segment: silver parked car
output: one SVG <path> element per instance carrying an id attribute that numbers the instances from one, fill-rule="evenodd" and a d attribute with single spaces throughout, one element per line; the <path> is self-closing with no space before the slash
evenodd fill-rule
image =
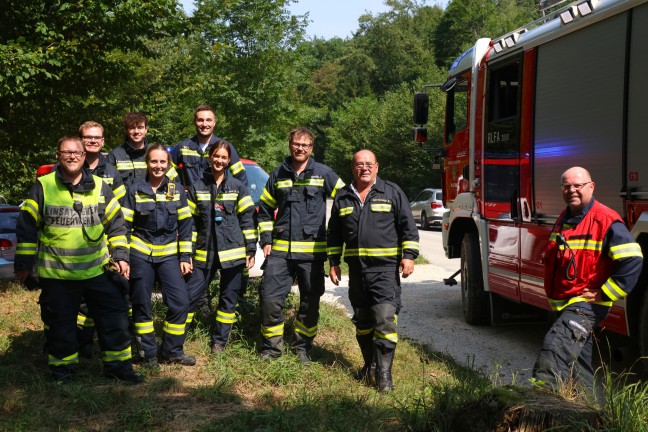
<path id="1" fill-rule="evenodd" d="M 420 192 L 416 198 L 410 203 L 410 205 L 414 218 L 420 225 L 421 229 L 425 230 L 430 228 L 433 225 L 441 226 L 442 215 L 448 210 L 443 206 L 442 195 L 442 190 L 440 189 L 427 188 Z"/>
<path id="2" fill-rule="evenodd" d="M 16 226 L 19 213 L 19 207 L 10 205 L 0 204 L 0 279 L 14 279 L 14 258 L 16 250 Z"/>

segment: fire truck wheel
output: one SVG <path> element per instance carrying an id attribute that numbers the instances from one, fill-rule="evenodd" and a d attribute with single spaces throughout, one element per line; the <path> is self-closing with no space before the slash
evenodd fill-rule
<path id="1" fill-rule="evenodd" d="M 420 224 L 421 230 L 428 230 L 431 228 L 427 219 L 427 215 L 423 212 L 421 213 Z"/>
<path id="2" fill-rule="evenodd" d="M 464 235 L 461 248 L 461 287 L 464 318 L 467 323 L 473 325 L 482 325 L 490 323 L 490 300 L 489 293 L 483 290 L 483 279 L 479 243 L 476 232 L 469 232 Z"/>

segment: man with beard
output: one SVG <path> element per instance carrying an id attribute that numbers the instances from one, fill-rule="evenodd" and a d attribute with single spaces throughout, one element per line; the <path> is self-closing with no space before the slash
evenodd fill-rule
<path id="1" fill-rule="evenodd" d="M 261 330 L 263 342 L 260 357 L 265 361 L 279 357 L 283 352 L 284 318 L 283 309 L 293 281 L 297 279 L 300 296 L 299 307 L 295 322 L 295 340 L 293 348 L 300 361 L 305 364 L 311 361 L 308 354 L 318 330 L 319 308 L 320 298 L 324 292 L 324 262 L 326 258 L 326 198 L 333 198 L 344 183 L 330 167 L 315 161 L 312 157 L 314 137 L 309 128 L 301 127 L 290 132 L 289 137 L 290 156 L 285 159 L 282 165 L 272 172 L 262 193 L 259 205 L 259 225 L 260 241 L 267 263 L 264 271 L 261 292 Z M 274 215 L 276 209 L 276 221 Z"/>
<path id="2" fill-rule="evenodd" d="M 94 177 L 84 165 L 86 154 L 81 140 L 75 136 L 65 136 L 59 140 L 57 151 L 57 166 L 54 172 L 39 178 L 22 206 L 16 229 L 18 242 L 15 263 L 16 278 L 24 282 L 30 278 L 35 264 L 42 290 L 39 302 L 45 328 L 48 362 L 53 379 L 61 383 L 69 383 L 75 376 L 78 369 L 79 359 L 76 325 L 81 299 L 85 299 L 96 323 L 104 368 L 104 376 L 133 383 L 143 383 L 143 377 L 135 374 L 132 367 L 127 303 L 120 289 L 107 278 L 104 267 L 109 261 L 109 247 L 123 277 L 128 278 L 130 269 L 125 223 L 121 208 L 111 189 L 98 177 Z"/>

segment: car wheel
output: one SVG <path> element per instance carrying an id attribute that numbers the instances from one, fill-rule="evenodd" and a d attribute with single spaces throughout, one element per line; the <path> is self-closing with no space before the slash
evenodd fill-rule
<path id="1" fill-rule="evenodd" d="M 420 226 L 422 230 L 429 230 L 430 226 L 428 221 L 427 216 L 425 212 L 423 212 L 421 213 L 420 222 Z"/>

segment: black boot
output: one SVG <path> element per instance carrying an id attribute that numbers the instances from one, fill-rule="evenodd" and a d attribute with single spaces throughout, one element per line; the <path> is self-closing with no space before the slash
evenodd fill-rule
<path id="1" fill-rule="evenodd" d="M 374 351 L 373 334 L 366 335 L 355 335 L 363 357 L 364 363 L 363 367 L 355 374 L 355 379 L 363 382 L 368 385 L 372 385 L 372 380 L 375 373 L 376 364 L 373 359 Z"/>
<path id="2" fill-rule="evenodd" d="M 374 352 L 376 364 L 375 376 L 377 391 L 385 392 L 393 390 L 394 386 L 393 385 L 391 370 L 394 357 L 395 349 L 384 348 L 377 345 Z"/>

